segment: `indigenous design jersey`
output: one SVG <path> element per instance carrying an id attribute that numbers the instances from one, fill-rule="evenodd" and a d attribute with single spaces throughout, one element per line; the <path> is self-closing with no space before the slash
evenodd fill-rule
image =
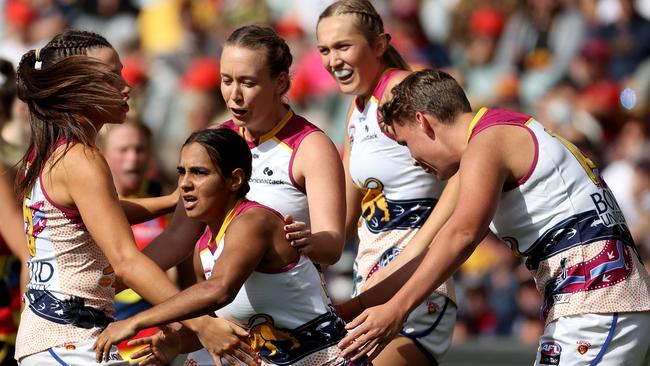
<path id="1" fill-rule="evenodd" d="M 51 201 L 43 187 L 41 177 L 38 178 L 29 196 L 24 199 L 23 209 L 29 252 L 31 257 L 28 263 L 30 277 L 25 298 L 26 307 L 22 314 L 16 344 L 16 359 L 68 342 L 80 342 L 95 338 L 113 318 L 114 273 L 102 250 L 96 244 L 87 230 L 78 211 L 61 206 Z"/>
<path id="2" fill-rule="evenodd" d="M 334 314 L 330 308 L 328 299 L 321 285 L 320 275 L 313 264 L 305 256 L 298 256 L 294 261 L 285 267 L 273 272 L 256 271 L 251 274 L 240 289 L 233 302 L 215 312 L 218 316 L 229 320 L 249 329 L 251 347 L 263 357 L 265 362 L 276 365 L 310 365 L 314 357 L 321 358 L 335 350 L 332 358 L 323 360 L 328 362 L 337 358 L 338 352 L 336 344 L 346 334 L 343 321 Z M 211 241 L 212 234 L 208 228 L 197 244 L 206 279 L 210 278 L 215 263 L 223 251 L 226 231 L 230 223 L 247 210 L 256 206 L 273 211 L 282 220 L 280 214 L 253 201 L 240 201 L 228 214 L 214 242 Z M 244 242 L 230 245 L 245 245 Z M 327 352 L 319 353 L 330 348 Z"/>
<path id="3" fill-rule="evenodd" d="M 355 100 L 356 107 L 349 118 L 348 131 L 350 148 L 349 165 L 349 172 L 354 183 L 363 194 L 359 233 L 360 242 L 355 264 L 355 295 L 360 285 L 379 269 L 384 267 L 398 255 L 413 237 L 429 216 L 441 193 L 445 184 L 415 165 L 407 148 L 396 143 L 393 138 L 383 132 L 378 121 L 378 104 L 389 79 L 398 70 L 389 70 L 383 75 L 373 93 L 362 108 L 359 104 L 360 98 Z M 453 299 L 454 295 L 451 280 L 435 291 Z"/>
<path id="4" fill-rule="evenodd" d="M 253 142 L 247 141 L 252 153 L 252 173 L 249 182 L 251 188 L 248 194 L 247 198 L 261 203 L 276 210 L 284 215 L 292 214 L 297 221 L 302 221 L 309 225 L 309 212 L 307 198 L 304 187 L 300 186 L 294 179 L 292 168 L 295 155 L 301 143 L 306 136 L 313 132 L 322 131 L 302 117 L 295 114 L 290 109 L 279 123 L 270 131 Z M 243 128 L 235 125 L 232 121 L 224 122 L 223 126 L 231 129 L 243 136 Z"/>
<path id="5" fill-rule="evenodd" d="M 549 322 L 563 316 L 590 313 L 634 312 L 650 310 L 650 279 L 643 266 L 619 206 L 593 163 L 583 155 L 573 144 L 549 131 L 531 117 L 513 112 L 483 108 L 475 116 L 468 132 L 468 141 L 482 131 L 494 125 L 510 125 L 524 127 L 534 140 L 535 158 L 527 175 L 520 179 L 517 186 L 505 188 L 490 227 L 519 255 L 527 257 L 526 265 L 533 275 L 538 289 L 544 296 L 542 318 Z"/>

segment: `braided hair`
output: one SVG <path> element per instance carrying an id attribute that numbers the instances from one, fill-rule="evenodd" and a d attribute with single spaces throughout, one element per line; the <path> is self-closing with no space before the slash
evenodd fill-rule
<path id="1" fill-rule="evenodd" d="M 369 44 L 375 44 L 379 36 L 384 33 L 384 26 L 381 17 L 373 6 L 369 0 L 339 0 L 328 6 L 319 16 L 318 23 L 323 19 L 328 17 L 349 14 L 355 15 L 357 22 L 356 26 L 365 37 Z M 393 46 L 389 44 L 383 56 L 383 62 L 387 67 L 396 68 L 404 70 L 410 70 L 410 68 L 403 58 Z"/>
<path id="2" fill-rule="evenodd" d="M 17 97 L 27 104 L 31 129 L 31 140 L 27 152 L 19 163 L 20 169 L 16 183 L 19 192 L 24 198 L 31 189 L 45 164 L 60 140 L 66 143 L 65 151 L 53 164 L 69 150 L 72 142 L 93 146 L 92 135 L 88 132 L 94 130 L 95 126 L 88 116 L 106 113 L 107 109 L 124 104 L 123 95 L 115 86 L 122 82 L 121 77 L 100 60 L 87 56 L 88 50 L 95 48 L 112 48 L 109 42 L 97 33 L 75 30 L 68 30 L 57 35 L 41 49 L 31 50 L 23 55 L 17 69 Z"/>

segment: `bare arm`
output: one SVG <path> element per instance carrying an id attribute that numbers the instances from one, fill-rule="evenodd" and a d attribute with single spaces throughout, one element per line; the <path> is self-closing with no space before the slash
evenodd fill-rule
<path id="1" fill-rule="evenodd" d="M 433 210 L 423 225 L 399 255 L 385 267 L 380 269 L 367 281 L 366 288 L 372 287 L 393 273 L 398 269 L 426 250 L 433 240 L 435 236 L 447 220 L 451 215 L 458 199 L 459 189 L 458 174 L 455 174 L 448 182 Z"/>
<path id="2" fill-rule="evenodd" d="M 179 199 L 178 189 L 172 193 L 168 195 L 158 197 L 140 198 L 121 198 L 120 203 L 130 224 L 132 225 L 148 221 L 157 217 L 173 212 Z"/>
<path id="3" fill-rule="evenodd" d="M 64 157 L 61 166 L 53 169 L 54 180 L 62 181 L 66 192 L 80 213 L 86 227 L 111 264 L 116 274 L 129 286 L 150 302 L 156 304 L 179 292 L 165 274 L 156 264 L 141 253 L 136 247 L 131 229 L 120 206 L 107 163 L 98 151 L 79 144 L 72 147 Z"/>
<path id="4" fill-rule="evenodd" d="M 519 139 L 525 131 L 510 130 L 519 140 L 514 140 L 519 144 L 512 144 L 513 139 L 507 134 L 497 132 L 505 128 L 516 128 L 508 126 L 498 126 L 485 130 L 473 140 L 464 153 L 460 166 L 459 174 L 460 188 L 459 193 L 461 198 L 449 219 L 435 237 L 418 267 L 406 283 L 391 280 L 399 276 L 392 276 L 380 286 L 376 286 L 359 296 L 360 302 L 365 308 L 379 303 L 375 300 L 384 298 L 394 291 L 397 293 L 386 303 L 366 310 L 348 325 L 348 329 L 356 328 L 341 341 L 340 345 L 345 348 L 343 355 L 351 355 L 356 358 L 376 347 L 372 357 L 379 351 L 396 335 L 408 313 L 445 280 L 465 261 L 489 231 L 489 224 L 499 202 L 504 182 L 517 180 L 511 176 L 522 177 L 532 161 L 532 152 L 529 157 L 521 141 L 527 141 L 532 151 L 532 142 L 529 135 L 526 140 Z M 518 160 L 515 173 L 512 160 Z M 412 269 L 413 260 L 406 267 Z"/>
<path id="5" fill-rule="evenodd" d="M 195 244 L 205 229 L 205 225 L 199 221 L 188 218 L 186 214 L 181 201 L 179 200 L 170 223 L 161 234 L 148 245 L 143 251 L 146 256 L 150 258 L 159 266 L 164 270 L 168 269 L 179 263 L 191 255 Z"/>
<path id="6" fill-rule="evenodd" d="M 196 284 L 161 304 L 137 314 L 128 321 L 138 329 L 179 321 L 210 313 L 230 303 L 246 280 L 255 269 L 259 267 L 261 262 L 273 241 L 269 239 L 273 234 L 267 225 L 259 223 L 264 219 L 252 215 L 244 214 L 231 223 L 226 232 L 224 247 L 223 251 L 214 265 L 210 279 Z"/>
<path id="7" fill-rule="evenodd" d="M 359 219 L 361 215 L 361 204 L 363 195 L 360 190 L 355 184 L 351 178 L 349 165 L 351 148 L 349 134 L 349 120 L 354 108 L 354 102 L 352 102 L 347 113 L 346 128 L 343 157 L 343 163 L 345 175 L 346 210 L 345 219 L 345 243 L 352 243 L 358 241 L 358 231 L 357 233 Z"/>
<path id="8" fill-rule="evenodd" d="M 304 254 L 308 256 L 314 262 L 324 264 L 334 264 L 339 260 L 343 247 L 344 212 L 345 208 L 344 183 L 344 175 L 342 165 L 337 151 L 330 139 L 324 133 L 314 132 L 307 136 L 301 143 L 294 162 L 294 176 L 303 177 L 309 206 L 311 232 L 310 245 L 302 249 Z"/>

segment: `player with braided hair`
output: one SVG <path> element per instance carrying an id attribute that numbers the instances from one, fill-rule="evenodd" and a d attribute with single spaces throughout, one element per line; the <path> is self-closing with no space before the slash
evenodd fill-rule
<path id="1" fill-rule="evenodd" d="M 129 87 L 121 77 L 121 62 L 116 52 L 104 38 L 94 33 L 71 30 L 58 35 L 41 49 L 28 51 L 21 59 L 17 74 L 17 96 L 27 104 L 32 132 L 30 147 L 21 162 L 17 186 L 23 200 L 23 212 L 30 258 L 28 262 L 30 277 L 16 342 L 15 357 L 21 365 L 85 365 L 94 363 L 93 340 L 113 319 L 114 280 L 116 275 L 150 302 L 158 303 L 178 292 L 161 269 L 137 250 L 129 225 L 166 212 L 175 206 L 177 198 L 174 194 L 160 199 L 124 203 L 120 207 L 107 164 L 95 145 L 96 132 L 106 123 L 123 123 L 128 109 Z M 127 365 L 113 349 L 105 364 Z"/>

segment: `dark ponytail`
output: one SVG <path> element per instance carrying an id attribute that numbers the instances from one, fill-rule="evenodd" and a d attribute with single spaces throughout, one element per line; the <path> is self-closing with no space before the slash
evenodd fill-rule
<path id="1" fill-rule="evenodd" d="M 112 47 L 102 36 L 91 32 L 69 30 L 56 36 L 41 49 L 32 50 L 23 55 L 18 67 L 17 78 L 17 96 L 27 104 L 31 129 L 31 140 L 27 152 L 20 163 L 20 171 L 17 178 L 18 191 L 23 198 L 28 194 L 56 145 L 60 141 L 66 142 L 66 152 L 73 141 L 90 146 L 94 144 L 88 132 L 95 127 L 87 116 L 95 112 L 106 112 L 107 108 L 123 105 L 123 95 L 114 87 L 122 80 L 107 64 L 85 55 L 91 48 Z"/>

